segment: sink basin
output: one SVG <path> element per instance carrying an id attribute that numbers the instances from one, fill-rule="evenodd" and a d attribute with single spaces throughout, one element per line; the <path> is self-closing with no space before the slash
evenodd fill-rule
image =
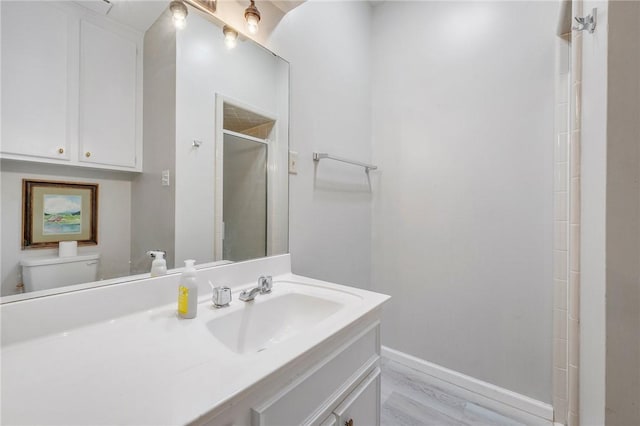
<path id="1" fill-rule="evenodd" d="M 252 302 L 245 303 L 237 310 L 208 322 L 207 327 L 213 336 L 234 352 L 240 354 L 260 352 L 276 344 L 308 330 L 324 319 L 336 312 L 345 305 L 341 303 L 310 295 L 294 293 L 260 295 Z"/>

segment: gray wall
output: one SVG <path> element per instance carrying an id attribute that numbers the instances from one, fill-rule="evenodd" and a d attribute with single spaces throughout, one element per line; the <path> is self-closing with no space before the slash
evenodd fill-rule
<path id="1" fill-rule="evenodd" d="M 131 191 L 130 173 L 94 170 L 74 167 L 2 160 L 0 178 L 2 186 L 0 190 L 2 206 L 1 226 L 2 232 L 2 250 L 1 267 L 2 275 L 1 296 L 14 294 L 17 284 L 22 281 L 19 260 L 29 257 L 57 256 L 57 248 L 21 250 L 22 178 L 75 182 L 99 183 L 98 216 L 98 246 L 79 246 L 78 253 L 83 254 L 98 252 L 101 256 L 97 279 L 107 279 L 129 275 L 129 264 L 131 229 L 130 211 Z"/>
<path id="2" fill-rule="evenodd" d="M 176 39 L 169 13 L 164 13 L 145 34 L 144 43 L 144 81 L 143 150 L 144 154 L 143 173 L 136 176 L 132 183 L 132 238 L 131 242 L 132 266 L 132 273 L 149 272 L 151 260 L 145 253 L 153 248 L 167 251 L 167 268 L 174 268 L 175 244 L 175 180 L 176 90 Z M 161 186 L 161 170 L 170 170 L 170 186 Z"/>
<path id="3" fill-rule="evenodd" d="M 290 149 L 299 153 L 298 174 L 290 176 L 290 249 L 294 273 L 365 288 L 370 286 L 371 262 L 371 194 L 366 176 L 362 168 L 326 161 L 316 165 L 312 160 L 312 151 L 322 151 L 362 161 L 371 160 L 370 42 L 371 8 L 367 2 L 312 2 L 302 4 L 284 17 L 268 41 L 268 46 L 291 63 L 291 108 Z"/>
<path id="4" fill-rule="evenodd" d="M 640 2 L 614 1 L 609 3 L 609 11 L 607 130 L 606 245 L 606 423 L 610 426 L 640 424 L 640 177 L 640 26 Z"/>
<path id="5" fill-rule="evenodd" d="M 554 50 L 558 5 L 553 2 L 384 2 L 373 9 L 373 159 L 381 168 L 373 184 L 376 197 L 373 204 L 373 289 L 392 295 L 383 320 L 383 345 L 548 403 L 551 399 L 552 289 L 552 196 L 554 121 Z"/>

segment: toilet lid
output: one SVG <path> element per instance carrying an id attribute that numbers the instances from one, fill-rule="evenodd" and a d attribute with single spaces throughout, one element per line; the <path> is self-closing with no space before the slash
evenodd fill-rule
<path id="1" fill-rule="evenodd" d="M 70 257 L 46 257 L 26 258 L 21 260 L 20 263 L 21 266 L 40 266 L 54 264 L 61 264 L 66 263 L 86 261 L 93 260 L 97 260 L 101 257 L 99 253 L 94 253 L 85 255 Z"/>

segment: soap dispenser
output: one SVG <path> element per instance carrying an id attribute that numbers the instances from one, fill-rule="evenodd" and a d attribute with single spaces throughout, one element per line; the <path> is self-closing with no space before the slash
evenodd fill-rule
<path id="1" fill-rule="evenodd" d="M 167 271 L 165 256 L 165 251 L 149 251 L 148 254 L 155 260 L 153 260 L 150 273 L 151 277 L 155 277 L 163 275 L 166 275 Z"/>
<path id="2" fill-rule="evenodd" d="M 195 260 L 185 260 L 185 268 L 180 278 L 180 282 L 178 292 L 178 315 L 182 318 L 191 319 L 196 317 L 197 313 L 197 303 L 198 291 L 196 275 L 196 271 L 194 266 Z"/>

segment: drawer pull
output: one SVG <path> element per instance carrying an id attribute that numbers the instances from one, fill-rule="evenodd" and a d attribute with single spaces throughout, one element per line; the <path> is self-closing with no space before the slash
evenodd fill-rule
<path id="1" fill-rule="evenodd" d="M 89 158 L 91 155 L 91 153 L 90 152 L 86 152 L 85 155 L 85 157 Z"/>
<path id="2" fill-rule="evenodd" d="M 349 419 L 349 420 L 345 422 L 345 426 L 353 426 L 354 424 L 353 419 Z"/>
<path id="3" fill-rule="evenodd" d="M 64 153 L 64 149 L 63 148 L 59 148 L 58 151 L 59 154 L 63 154 Z"/>

